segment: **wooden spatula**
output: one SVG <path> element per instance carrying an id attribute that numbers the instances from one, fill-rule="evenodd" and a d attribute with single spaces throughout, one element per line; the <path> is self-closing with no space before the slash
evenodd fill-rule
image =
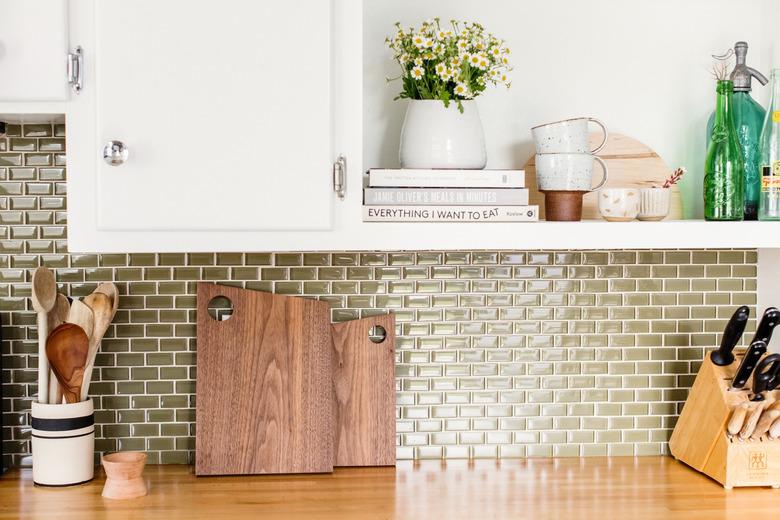
<path id="1" fill-rule="evenodd" d="M 48 331 L 52 331 L 67 320 L 70 309 L 70 302 L 66 296 L 58 293 L 53 307 L 49 312 L 47 316 L 48 327 Z M 49 384 L 49 392 L 48 396 L 49 402 L 55 404 L 62 403 L 62 392 L 58 381 L 52 370 L 50 371 Z"/>
<path id="2" fill-rule="evenodd" d="M 80 300 L 74 300 L 71 305 L 66 322 L 77 325 L 87 334 L 88 338 L 91 337 L 94 329 L 94 315 L 91 308 L 82 301 Z"/>
<path id="3" fill-rule="evenodd" d="M 58 327 L 50 334 L 46 343 L 46 353 L 51 367 L 61 386 L 66 403 L 74 403 L 79 402 L 84 373 L 89 347 L 89 340 L 83 329 L 77 325 L 70 323 L 64 323 Z"/>
<path id="4" fill-rule="evenodd" d="M 83 299 L 84 303 L 91 308 L 94 318 L 94 327 L 93 332 L 89 339 L 89 350 L 82 389 L 81 400 L 85 400 L 87 397 L 91 381 L 94 364 L 99 347 L 103 336 L 110 325 L 113 315 L 113 304 L 110 297 L 102 293 L 94 292 Z"/>

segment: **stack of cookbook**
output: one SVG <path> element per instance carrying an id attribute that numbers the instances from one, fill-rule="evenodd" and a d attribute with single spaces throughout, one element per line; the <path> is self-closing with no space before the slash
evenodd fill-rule
<path id="1" fill-rule="evenodd" d="M 363 222 L 525 222 L 538 220 L 538 206 L 529 204 L 529 194 L 525 186 L 525 175 L 523 170 L 440 170 L 406 169 L 371 169 L 368 173 L 367 185 L 364 189 Z"/>

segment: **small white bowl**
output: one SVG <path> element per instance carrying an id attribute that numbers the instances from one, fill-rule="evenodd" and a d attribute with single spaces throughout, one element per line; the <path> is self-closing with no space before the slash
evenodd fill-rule
<path id="1" fill-rule="evenodd" d="M 598 206 L 601 216 L 606 220 L 612 222 L 626 222 L 634 220 L 638 216 L 640 205 L 639 189 L 627 188 L 621 189 L 604 189 L 598 192 Z"/>
<path id="2" fill-rule="evenodd" d="M 671 196 L 671 189 L 667 188 L 644 188 L 640 190 L 640 207 L 638 219 L 642 221 L 659 221 L 665 219 L 670 210 Z"/>

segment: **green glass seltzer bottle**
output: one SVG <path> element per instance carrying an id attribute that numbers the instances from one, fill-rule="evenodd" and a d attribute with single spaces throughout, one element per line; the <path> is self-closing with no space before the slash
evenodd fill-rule
<path id="1" fill-rule="evenodd" d="M 758 220 L 759 197 L 761 188 L 759 141 L 765 118 L 765 109 L 752 98 L 751 94 L 753 77 L 762 85 L 766 85 L 769 81 L 762 73 L 746 65 L 748 45 L 744 40 L 734 44 L 734 54 L 736 58 L 736 65 L 729 78 L 733 83 L 734 92 L 732 102 L 734 124 L 742 154 L 745 180 L 744 189 L 744 220 Z M 706 145 L 710 142 L 715 119 L 714 111 L 708 121 Z"/>
<path id="2" fill-rule="evenodd" d="M 761 192 L 759 212 L 759 220 L 780 220 L 780 69 L 773 69 L 771 76 L 771 98 L 765 119 L 760 141 L 760 164 L 762 176 Z"/>
<path id="3" fill-rule="evenodd" d="M 729 80 L 718 80 L 717 85 L 716 112 L 712 135 L 707 151 L 704 180 L 704 208 L 706 220 L 721 221 L 729 221 L 742 220 L 744 211 L 744 167 L 741 151 L 734 124 L 732 108 L 733 82 Z"/>

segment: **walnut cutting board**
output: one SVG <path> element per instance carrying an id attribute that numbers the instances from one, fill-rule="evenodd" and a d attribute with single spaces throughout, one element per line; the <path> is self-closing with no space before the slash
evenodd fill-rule
<path id="1" fill-rule="evenodd" d="M 394 367 L 395 315 L 383 315 L 336 324 L 332 326 L 334 356 L 333 375 L 333 386 L 336 405 L 336 414 L 334 442 L 335 448 L 334 466 L 395 466 L 395 384 Z M 375 344 L 369 337 L 369 331 L 375 326 L 381 326 L 386 334 L 384 341 Z"/>
<path id="2" fill-rule="evenodd" d="M 216 475 L 326 472 L 333 469 L 333 403 L 331 391 L 332 349 L 329 306 L 326 302 L 277 295 L 199 282 L 197 296 L 196 468 L 196 475 Z M 224 296 L 232 302 L 233 314 L 223 322 L 212 319 L 207 310 L 209 301 L 216 296 Z"/>
<path id="3" fill-rule="evenodd" d="M 607 163 L 609 170 L 609 178 L 605 188 L 641 188 L 659 186 L 673 173 L 674 168 L 669 167 L 657 153 L 641 142 L 621 134 L 610 134 L 607 144 L 597 155 Z M 529 189 L 529 204 L 540 206 L 540 218 L 544 218 L 544 195 L 536 187 L 535 156 L 532 156 L 524 167 L 526 174 L 526 185 Z M 589 193 L 584 196 L 582 220 L 601 219 L 598 209 L 598 201 L 595 193 Z M 671 208 L 666 220 L 675 220 L 682 219 L 682 201 L 679 189 L 675 184 L 672 188 Z M 594 163 L 594 185 L 601 177 L 601 167 Z M 600 142 L 601 134 L 592 134 L 590 140 L 593 147 Z"/>

